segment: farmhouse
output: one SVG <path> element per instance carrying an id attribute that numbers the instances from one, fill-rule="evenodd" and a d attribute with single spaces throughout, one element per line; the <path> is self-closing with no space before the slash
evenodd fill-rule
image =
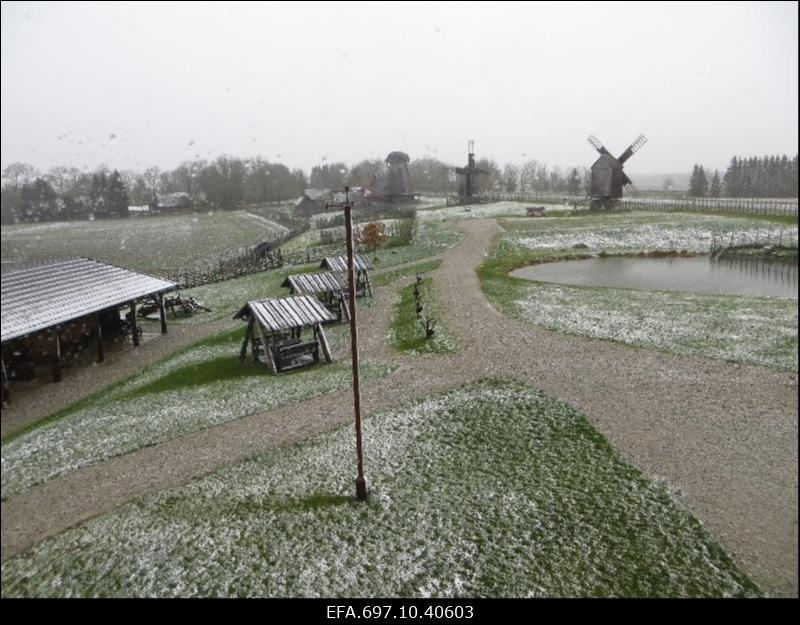
<path id="1" fill-rule="evenodd" d="M 2 269 L 1 327 L 3 400 L 7 402 L 9 394 L 8 381 L 33 377 L 37 365 L 50 364 L 54 383 L 62 380 L 61 366 L 92 343 L 96 344 L 98 363 L 104 360 L 103 341 L 130 334 L 134 347 L 139 347 L 140 335 L 136 328 L 136 305 L 143 299 L 155 299 L 158 303 L 162 334 L 167 332 L 163 299 L 164 293 L 178 288 L 175 283 L 86 258 L 76 258 L 67 260 L 50 261 Z M 129 321 L 120 319 L 121 307 L 129 308 Z"/>
<path id="2" fill-rule="evenodd" d="M 355 285 L 357 296 L 373 295 L 373 291 L 369 274 L 369 270 L 373 268 L 367 257 L 361 254 L 354 254 L 354 269 L 356 281 Z M 335 257 L 325 257 L 321 263 L 320 267 L 327 269 L 331 272 L 347 276 L 347 257 L 343 255 Z"/>
<path id="3" fill-rule="evenodd" d="M 315 296 L 332 314 L 336 315 L 336 320 L 341 321 L 343 316 L 349 320 L 349 310 L 346 303 L 347 281 L 338 274 L 327 272 L 289 275 L 281 285 L 290 290 L 291 295 L 308 295 Z"/>
<path id="4" fill-rule="evenodd" d="M 322 327 L 323 323 L 336 320 L 333 314 L 316 299 L 307 295 L 248 302 L 233 318 L 242 319 L 248 323 L 240 354 L 240 360 L 244 362 L 249 344 L 252 351 L 254 360 L 265 364 L 272 374 L 318 363 L 320 348 L 327 363 L 332 361 L 329 343 Z M 313 338 L 304 342 L 301 337 L 302 331 L 307 328 L 313 329 Z"/>
<path id="5" fill-rule="evenodd" d="M 311 189 L 305 189 L 304 194 L 295 201 L 294 211 L 296 216 L 301 217 L 307 217 L 324 211 L 324 200 L 329 191 L 325 190 Z"/>

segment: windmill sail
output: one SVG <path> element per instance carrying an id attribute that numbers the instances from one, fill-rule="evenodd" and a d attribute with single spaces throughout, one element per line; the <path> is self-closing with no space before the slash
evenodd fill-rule
<path id="1" fill-rule="evenodd" d="M 630 146 L 622 153 L 618 159 L 620 163 L 624 163 L 626 161 L 647 142 L 646 137 L 641 133 Z"/>

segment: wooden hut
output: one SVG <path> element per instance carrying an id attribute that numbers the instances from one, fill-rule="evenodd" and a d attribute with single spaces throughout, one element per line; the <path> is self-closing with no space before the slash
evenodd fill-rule
<path id="1" fill-rule="evenodd" d="M 161 333 L 167 333 L 163 294 L 179 287 L 176 283 L 85 258 L 74 258 L 66 260 L 39 262 L 2 270 L 2 340 L 3 400 L 8 401 L 8 379 L 20 379 L 33 376 L 37 365 L 48 364 L 52 369 L 53 382 L 61 382 L 61 365 L 72 355 L 76 355 L 93 341 L 96 345 L 98 362 L 104 361 L 103 340 L 125 334 L 124 322 L 135 347 L 139 346 L 136 316 L 137 303 L 145 299 L 155 298 L 161 323 Z M 120 309 L 129 310 L 127 323 L 120 319 Z"/>
<path id="2" fill-rule="evenodd" d="M 356 282 L 356 295 L 359 297 L 367 295 L 372 296 L 373 292 L 371 281 L 369 275 L 369 270 L 373 268 L 367 257 L 361 254 L 354 254 L 354 267 Z M 346 285 L 347 279 L 347 256 L 343 256 L 333 257 L 325 257 L 321 263 L 320 267 L 327 269 L 331 272 L 345 276 L 344 281 Z"/>
<path id="3" fill-rule="evenodd" d="M 336 316 L 336 321 L 341 321 L 343 317 L 349 320 L 349 309 L 347 305 L 347 282 L 337 274 L 329 272 L 319 272 L 321 273 L 298 274 L 288 276 L 281 285 L 290 290 L 291 295 L 306 295 L 315 296 L 330 312 Z"/>
<path id="4" fill-rule="evenodd" d="M 308 295 L 249 302 L 233 317 L 246 320 L 248 324 L 240 353 L 240 360 L 244 362 L 249 344 L 255 361 L 264 363 L 272 374 L 315 364 L 320 360 L 320 349 L 326 362 L 330 363 L 332 359 L 329 344 L 321 324 L 335 319 L 332 313 L 313 297 Z M 307 328 L 312 329 L 313 337 L 305 342 L 302 338 L 302 331 Z"/>

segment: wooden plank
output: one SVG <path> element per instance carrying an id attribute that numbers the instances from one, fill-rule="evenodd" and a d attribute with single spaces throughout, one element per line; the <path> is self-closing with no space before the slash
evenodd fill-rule
<path id="1" fill-rule="evenodd" d="M 2 367 L 2 404 L 10 404 L 10 397 L 9 382 L 5 365 L 4 360 L 0 354 L 0 364 Z"/>
<path id="2" fill-rule="evenodd" d="M 54 383 L 62 382 L 61 363 L 61 358 L 60 339 L 58 333 L 58 328 L 51 329 L 51 332 L 54 342 L 52 357 L 52 378 Z"/>
<path id="3" fill-rule="evenodd" d="M 317 324 L 315 330 L 318 337 L 327 363 L 332 363 L 332 357 L 329 344 L 323 328 L 321 324 Z"/>
<path id="4" fill-rule="evenodd" d="M 130 304 L 131 326 L 131 331 L 133 342 L 133 347 L 139 347 L 140 344 L 137 330 L 136 309 L 136 305 L 133 300 Z"/>
<path id="5" fill-rule="evenodd" d="M 161 327 L 161 333 L 162 335 L 167 333 L 167 329 L 166 316 L 164 304 L 164 294 L 159 292 L 158 297 L 159 314 Z"/>
<path id="6" fill-rule="evenodd" d="M 100 314 L 98 313 L 96 316 L 97 329 L 96 333 L 97 347 L 97 358 L 96 362 L 100 363 L 104 362 L 104 354 L 102 342 L 103 340 Z"/>
<path id="7" fill-rule="evenodd" d="M 245 336 L 241 347 L 240 354 L 240 362 L 244 362 L 246 356 L 248 341 L 249 343 L 253 333 L 254 319 L 252 315 L 247 325 Z"/>

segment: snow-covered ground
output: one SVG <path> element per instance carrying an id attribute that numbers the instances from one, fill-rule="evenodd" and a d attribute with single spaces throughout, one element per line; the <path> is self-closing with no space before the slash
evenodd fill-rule
<path id="1" fill-rule="evenodd" d="M 477 218 L 518 217 L 525 217 L 527 206 L 545 206 L 544 218 L 530 218 L 538 220 L 546 219 L 548 215 L 557 214 L 571 211 L 572 207 L 568 205 L 533 203 L 528 204 L 510 201 L 503 201 L 489 204 L 479 204 L 464 206 L 454 206 L 418 211 L 418 218 L 422 220 L 431 220 L 444 221 Z"/>
<path id="2" fill-rule="evenodd" d="M 510 597 L 581 596 L 730 596 L 759 594 L 692 515 L 675 502 L 664 484 L 652 481 L 622 460 L 579 412 L 519 383 L 483 382 L 424 400 L 411 406 L 366 419 L 364 446 L 369 503 L 354 502 L 354 443 L 351 425 L 302 445 L 284 447 L 179 488 L 147 496 L 43 542 L 2 565 L 2 596 L 315 596 Z"/>
<path id="3" fill-rule="evenodd" d="M 142 371 L 122 384 L 55 420 L 13 439 L 2 446 L 2 497 L 8 497 L 45 480 L 107 458 L 274 407 L 293 404 L 308 398 L 347 387 L 351 382 L 351 371 L 346 363 L 323 365 L 296 373 L 272 376 L 249 360 L 243 364 L 238 361 L 238 348 L 234 341 L 222 344 L 197 346 Z M 234 374 L 188 384 L 193 371 L 208 368 Z M 391 370 L 389 366 L 362 364 L 362 376 L 367 380 L 385 375 Z M 179 375 L 182 381 L 171 386 L 168 381 L 171 374 Z"/>

